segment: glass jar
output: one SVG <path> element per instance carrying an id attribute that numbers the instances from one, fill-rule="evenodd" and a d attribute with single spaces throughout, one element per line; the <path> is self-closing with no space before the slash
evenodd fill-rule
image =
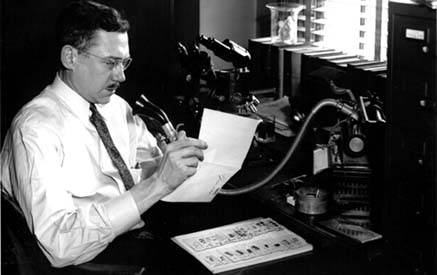
<path id="1" fill-rule="evenodd" d="M 270 3 L 265 6 L 270 9 L 271 17 L 271 35 L 272 43 L 297 44 L 298 40 L 297 31 L 297 26 L 298 16 L 299 12 L 303 10 L 304 5 L 295 3 L 286 3 L 283 2 L 279 3 Z"/>

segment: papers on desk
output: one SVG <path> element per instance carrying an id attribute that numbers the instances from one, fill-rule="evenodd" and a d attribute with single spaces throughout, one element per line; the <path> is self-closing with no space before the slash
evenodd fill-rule
<path id="1" fill-rule="evenodd" d="M 217 273 L 266 262 L 283 258 L 307 252 L 312 250 L 313 246 L 305 241 L 303 238 L 279 224 L 271 218 L 257 218 L 249 220 L 215 228 L 184 235 L 176 236 L 172 240 L 197 259 L 213 273 Z"/>
<path id="2" fill-rule="evenodd" d="M 252 142 L 254 134 L 260 120 L 235 115 L 208 109 L 204 109 L 200 131 L 198 138 L 207 142 L 208 147 L 204 152 L 204 161 L 199 164 L 196 174 L 189 178 L 173 192 L 164 198 L 163 201 L 174 202 L 210 202 L 215 196 L 221 188 L 234 174 L 240 170 Z"/>

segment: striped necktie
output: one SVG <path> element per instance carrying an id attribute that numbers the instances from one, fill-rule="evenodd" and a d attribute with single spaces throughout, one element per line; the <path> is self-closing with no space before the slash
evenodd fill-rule
<path id="1" fill-rule="evenodd" d="M 92 113 L 90 117 L 90 121 L 95 127 L 114 165 L 118 170 L 127 191 L 134 186 L 134 181 L 130 172 L 126 164 L 122 158 L 119 152 L 114 144 L 109 132 L 108 128 L 103 118 L 96 108 L 95 104 L 91 103 L 90 105 L 90 109 Z"/>

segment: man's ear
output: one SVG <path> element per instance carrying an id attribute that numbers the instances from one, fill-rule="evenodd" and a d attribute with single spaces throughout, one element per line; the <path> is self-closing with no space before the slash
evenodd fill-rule
<path id="1" fill-rule="evenodd" d="M 77 56 L 78 54 L 77 49 L 69 45 L 64 45 L 61 50 L 61 54 L 60 59 L 61 57 L 61 62 L 66 69 L 73 69 L 76 61 L 77 60 Z"/>

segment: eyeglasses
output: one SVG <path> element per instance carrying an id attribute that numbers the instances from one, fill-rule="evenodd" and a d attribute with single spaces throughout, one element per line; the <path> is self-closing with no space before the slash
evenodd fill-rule
<path id="1" fill-rule="evenodd" d="M 127 69 L 130 65 L 132 61 L 132 58 L 115 58 L 103 57 L 93 54 L 90 53 L 86 51 L 81 50 L 80 52 L 84 53 L 88 55 L 99 59 L 107 66 L 109 70 L 112 70 L 120 65 L 122 66 L 123 71 Z"/>

